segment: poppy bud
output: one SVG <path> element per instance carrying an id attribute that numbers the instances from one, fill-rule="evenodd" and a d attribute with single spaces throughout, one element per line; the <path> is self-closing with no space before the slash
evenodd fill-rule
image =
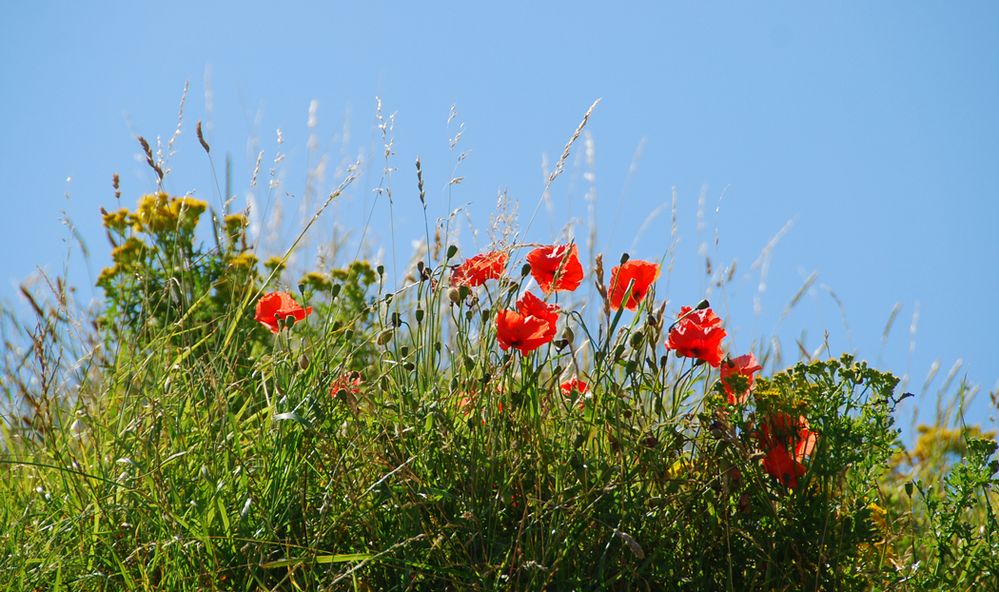
<path id="1" fill-rule="evenodd" d="M 385 345 L 390 342 L 394 334 L 394 329 L 389 328 L 384 330 L 379 333 L 376 339 L 376 343 L 379 345 Z"/>
<path id="2" fill-rule="evenodd" d="M 417 323 L 421 323 L 424 317 L 425 313 L 426 312 L 422 309 L 417 309 L 415 312 L 415 318 L 417 322 Z"/>
<path id="3" fill-rule="evenodd" d="M 418 273 L 422 276 L 423 272 L 424 272 L 425 266 L 424 262 L 422 260 L 418 261 L 416 266 L 417 268 Z"/>
<path id="4" fill-rule="evenodd" d="M 569 343 L 573 342 L 575 337 L 573 332 L 567 324 L 563 332 L 563 338 Z"/>
<path id="5" fill-rule="evenodd" d="M 309 358 L 303 353 L 298 360 L 299 367 L 303 370 L 307 370 L 309 366 Z"/>
<path id="6" fill-rule="evenodd" d="M 447 250 L 446 253 L 446 259 L 450 259 L 454 257 L 457 253 L 458 249 L 455 245 L 450 245 Z"/>
<path id="7" fill-rule="evenodd" d="M 630 259 L 630 255 L 627 253 L 623 253 L 620 259 L 620 264 L 623 265 Z"/>
<path id="8" fill-rule="evenodd" d="M 642 345 L 644 341 L 644 336 L 642 332 L 636 332 L 631 335 L 630 342 L 632 349 L 639 349 Z"/>
<path id="9" fill-rule="evenodd" d="M 339 293 L 341 289 L 341 285 L 337 284 L 333 284 L 331 287 L 330 291 L 331 295 L 331 299 L 335 299 Z"/>
<path id="10" fill-rule="evenodd" d="M 697 310 L 702 310 L 706 309 L 710 307 L 709 301 L 707 299 L 703 299 L 703 300 L 699 302 L 695 308 Z"/>
<path id="11" fill-rule="evenodd" d="M 531 268 L 530 264 L 525 264 L 522 266 L 521 273 L 521 277 L 525 277 L 530 273 L 531 269 Z"/>
<path id="12" fill-rule="evenodd" d="M 391 320 L 393 327 L 397 328 L 401 326 L 401 315 L 397 312 L 393 312 L 391 316 Z"/>
<path id="13" fill-rule="evenodd" d="M 463 299 L 461 296 L 461 291 L 457 288 L 450 288 L 448 291 L 448 297 L 451 302 L 455 305 L 459 305 Z"/>
<path id="14" fill-rule="evenodd" d="M 376 268 L 377 275 L 378 274 L 380 278 L 384 275 L 384 266 L 379 264 Z"/>

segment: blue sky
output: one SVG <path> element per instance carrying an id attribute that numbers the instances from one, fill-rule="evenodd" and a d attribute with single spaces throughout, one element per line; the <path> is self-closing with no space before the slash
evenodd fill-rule
<path id="1" fill-rule="evenodd" d="M 267 203 L 282 200 L 290 221 L 304 199 L 306 171 L 325 153 L 330 160 L 321 193 L 336 185 L 336 166 L 363 154 L 366 173 L 325 224 L 357 229 L 374 205 L 372 239 L 391 245 L 385 203 L 372 201 L 382 167 L 374 97 L 381 97 L 385 114 L 395 113 L 392 191 L 399 259 L 423 231 L 411 162 L 422 157 L 432 216 L 448 212 L 448 185 L 458 152 L 468 151 L 450 198 L 484 229 L 501 189 L 518 201 L 525 221 L 542 193 L 542 155 L 553 163 L 591 101 L 602 98 L 590 122 L 592 165 L 580 141 L 527 240 L 550 241 L 574 217 L 579 238 L 585 237 L 592 190 L 599 249 L 612 260 L 635 243 L 633 257 L 658 258 L 670 245 L 672 192 L 676 188 L 680 241 L 672 274 L 659 283 L 675 307 L 699 300 L 708 288 L 704 252 L 717 270 L 737 262 L 733 283 L 710 296 L 731 329 L 730 345 L 735 352 L 779 336 L 787 360 L 796 359 L 796 337 L 815 350 L 827 329 L 832 351 L 852 350 L 909 379 L 908 389 L 919 393 L 934 361 L 941 366 L 919 407 L 927 413 L 950 368 L 962 359 L 957 375 L 983 388 L 967 420 L 992 424 L 988 395 L 999 379 L 996 312 L 999 200 L 999 5 L 989 2 L 844 2 L 808 7 L 799 2 L 743 3 L 496 3 L 283 3 L 110 2 L 95 8 L 79 3 L 24 3 L 8 6 L 0 30 L 3 66 L 0 70 L 0 176 L 4 181 L 6 215 L 0 218 L 0 301 L 17 303 L 16 285 L 40 266 L 59 271 L 70 247 L 63 212 L 87 240 L 92 262 L 72 254 L 68 266 L 84 297 L 99 296 L 90 279 L 108 259 L 96 209 L 115 207 L 110 178 L 120 172 L 125 206 L 156 185 L 140 158 L 135 134 L 167 141 L 177 126 L 177 110 L 185 80 L 190 82 L 182 134 L 176 142 L 167 189 L 215 199 L 215 181 L 193 134 L 194 121 L 204 119 L 217 165 L 227 151 L 233 158 L 233 189 L 243 203 L 258 151 L 265 152 L 257 199 L 265 202 L 271 167 L 282 181 Z M 767 243 L 791 221 L 765 266 L 753 267 Z M 813 272 L 817 277 L 788 315 L 785 308 Z M 902 307 L 887 341 L 881 334 L 896 302 Z M 447 147 L 461 121 L 465 128 L 457 150 Z M 661 212 L 636 239 L 636 230 L 657 207 Z M 312 100 L 318 104 L 316 127 L 306 124 Z M 760 293 L 762 267 L 767 267 L 766 290 Z M 459 115 L 447 124 L 452 104 Z"/>

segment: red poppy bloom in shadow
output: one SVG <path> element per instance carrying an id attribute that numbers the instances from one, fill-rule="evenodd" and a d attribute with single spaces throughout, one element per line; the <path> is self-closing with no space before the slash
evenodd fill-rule
<path id="1" fill-rule="evenodd" d="M 272 292 L 261 297 L 256 306 L 255 319 L 276 334 L 280 331 L 282 321 L 290 317 L 297 321 L 302 321 L 308 315 L 312 313 L 312 307 L 303 308 L 295 301 L 291 295 L 285 292 Z"/>
<path id="2" fill-rule="evenodd" d="M 570 245 L 554 245 L 542 247 L 533 250 L 526 256 L 526 260 L 530 265 L 532 275 L 537 282 L 540 288 L 546 295 L 554 291 L 573 291 L 581 284 L 584 274 L 578 255 L 578 250 L 576 244 Z"/>
<path id="3" fill-rule="evenodd" d="M 795 419 L 788 413 L 778 412 L 767 419 L 763 424 L 758 436 L 760 444 L 766 455 L 763 461 L 764 469 L 786 487 L 797 488 L 797 479 L 805 473 L 804 458 L 811 455 L 817 442 L 818 436 L 815 432 L 810 430 L 807 420 L 802 415 Z"/>
<path id="4" fill-rule="evenodd" d="M 548 328 L 545 333 L 545 337 L 548 342 L 555 338 L 556 330 L 556 325 L 558 318 L 559 307 L 554 304 L 547 304 L 530 292 L 526 292 L 517 302 L 517 310 L 521 315 L 537 317 L 543 320 L 548 324 Z"/>
<path id="5" fill-rule="evenodd" d="M 798 478 L 804 475 L 806 471 L 805 467 L 802 463 L 791 456 L 785 447 L 778 446 L 768 451 L 762 462 L 765 471 L 769 474 L 774 477 L 785 487 L 793 489 L 798 487 Z"/>
<path id="6" fill-rule="evenodd" d="M 609 290 L 610 308 L 615 311 L 620 309 L 629 284 L 633 282 L 629 298 L 624 305 L 628 310 L 635 310 L 646 295 L 649 289 L 658 277 L 660 269 L 659 265 L 654 263 L 640 260 L 629 260 L 623 264 L 612 268 Z"/>
<path id="7" fill-rule="evenodd" d="M 451 277 L 451 285 L 458 287 L 462 286 L 475 287 L 483 284 L 490 279 L 498 279 L 505 271 L 509 257 L 505 251 L 492 251 L 477 255 L 465 261 L 454 270 Z"/>
<path id="8" fill-rule="evenodd" d="M 753 383 L 754 373 L 759 371 L 763 368 L 758 363 L 753 353 L 751 353 L 732 359 L 725 360 L 720 366 L 721 382 L 730 404 L 743 404 L 747 399 Z M 734 380 L 729 379 L 734 376 L 743 376 L 746 381 L 745 390 L 738 394 L 734 391 L 737 387 Z"/>
<path id="9" fill-rule="evenodd" d="M 545 320 L 536 316 L 523 314 L 512 310 L 500 310 L 496 317 L 497 337 L 501 349 L 505 351 L 511 348 L 518 349 L 523 356 L 551 341 L 552 337 L 548 335 L 550 324 Z"/>
<path id="10" fill-rule="evenodd" d="M 665 345 L 667 350 L 675 350 L 678 356 L 700 359 L 715 367 L 720 366 L 723 356 L 721 341 L 727 335 L 722 326 L 721 321 L 710 308 L 694 311 L 689 307 L 681 307 L 678 317 L 682 319 L 672 327 L 669 333 L 668 339 Z"/>

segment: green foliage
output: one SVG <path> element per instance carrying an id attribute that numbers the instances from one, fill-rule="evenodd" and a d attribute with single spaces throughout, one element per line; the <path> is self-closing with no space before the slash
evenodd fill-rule
<path id="1" fill-rule="evenodd" d="M 606 311 L 594 321 L 565 305 L 552 343 L 526 355 L 497 347 L 496 312 L 513 307 L 527 274 L 503 277 L 478 288 L 448 286 L 455 247 L 441 260 L 421 263 L 413 283 L 386 293 L 381 269 L 360 261 L 302 277 L 295 297 L 314 308 L 312 315 L 273 334 L 253 319 L 256 297 L 277 285 L 285 258 L 275 258 L 260 272 L 240 215 L 223 217 L 214 250 L 195 243 L 200 202 L 159 193 L 142 198 L 136 210 L 105 214 L 114 265 L 99 280 L 106 294 L 99 332 L 108 352 L 73 382 L 73 396 L 54 397 L 29 422 L 4 424 L 0 488 L 0 588 L 97 590 L 412 589 L 607 589 L 748 590 L 995 589 L 999 544 L 994 513 L 997 444 L 981 432 L 947 432 L 945 445 L 903 450 L 894 423 L 897 379 L 850 357 L 802 364 L 755 381 L 745 404 L 729 404 L 716 369 L 661 354 L 666 312 L 649 298 L 633 313 Z M 588 387 L 560 388 L 570 374 L 585 378 Z M 738 376 L 728 387 L 748 390 L 751 382 Z"/>

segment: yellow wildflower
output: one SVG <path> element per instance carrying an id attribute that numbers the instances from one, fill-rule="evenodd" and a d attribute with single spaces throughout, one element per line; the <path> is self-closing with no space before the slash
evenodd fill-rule
<path id="1" fill-rule="evenodd" d="M 115 232 L 123 233 L 128 226 L 130 213 L 127 209 L 122 208 L 116 211 L 105 213 L 102 218 L 104 227 Z"/>
<path id="2" fill-rule="evenodd" d="M 141 240 L 135 237 L 128 237 L 123 243 L 112 250 L 112 259 L 115 261 L 116 265 L 127 266 L 140 263 L 140 261 L 144 255 L 147 249 L 147 245 Z"/>
<path id="3" fill-rule="evenodd" d="M 321 273 L 312 271 L 308 273 L 301 279 L 300 283 L 310 286 L 315 290 L 327 290 L 331 287 L 331 283 L 328 277 Z"/>

